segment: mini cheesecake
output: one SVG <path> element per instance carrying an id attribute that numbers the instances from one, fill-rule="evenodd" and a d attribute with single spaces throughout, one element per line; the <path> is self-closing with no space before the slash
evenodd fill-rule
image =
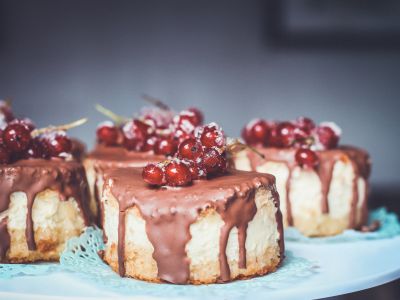
<path id="1" fill-rule="evenodd" d="M 0 165 L 0 262 L 17 263 L 40 261 L 55 261 L 59 259 L 60 253 L 64 248 L 66 241 L 73 236 L 78 236 L 90 222 L 90 214 L 88 206 L 88 187 L 83 166 L 74 160 L 68 161 L 61 158 L 54 158 L 50 159 L 23 159 L 10 164 Z"/>
<path id="2" fill-rule="evenodd" d="M 275 185 L 275 178 L 271 175 L 252 172 L 230 171 L 222 175 L 202 180 L 194 180 L 190 185 L 182 187 L 162 186 L 157 187 L 147 184 L 142 178 L 142 170 L 134 168 L 114 168 L 105 170 L 101 179 L 102 192 L 101 201 L 104 211 L 103 224 L 106 246 L 103 256 L 104 261 L 116 272 L 123 276 L 154 282 L 166 282 L 178 284 L 202 284 L 231 281 L 235 279 L 249 278 L 275 271 L 284 258 L 284 247 L 282 218 L 279 206 L 279 198 Z"/>
<path id="3" fill-rule="evenodd" d="M 367 222 L 368 215 L 367 198 L 369 185 L 368 181 L 371 167 L 370 158 L 367 152 L 355 147 L 338 145 L 341 130 L 337 125 L 331 122 L 324 122 L 317 126 L 313 121 L 307 118 L 299 118 L 295 121 L 285 122 L 269 122 L 258 119 L 252 121 L 244 128 L 242 135 L 248 144 L 254 147 L 235 154 L 233 158 L 233 163 L 236 169 L 270 173 L 276 177 L 276 184 L 281 200 L 281 208 L 285 226 L 294 226 L 306 236 L 329 236 L 338 234 L 347 229 L 358 229 Z"/>
<path id="4" fill-rule="evenodd" d="M 156 155 L 152 152 L 141 152 L 128 150 L 123 147 L 119 147 L 117 146 L 113 147 L 101 145 L 97 145 L 95 149 L 87 155 L 83 161 L 89 186 L 90 194 L 90 209 L 93 215 L 100 217 L 98 206 L 99 206 L 99 191 L 103 190 L 99 183 L 103 175 L 103 171 L 112 168 L 144 167 L 147 163 L 160 161 L 166 158 L 162 155 Z"/>

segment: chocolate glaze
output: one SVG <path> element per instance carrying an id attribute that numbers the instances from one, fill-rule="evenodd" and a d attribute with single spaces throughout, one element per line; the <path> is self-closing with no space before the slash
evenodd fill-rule
<path id="1" fill-rule="evenodd" d="M 120 275 L 124 277 L 125 271 L 124 261 L 125 253 L 125 220 L 126 210 L 136 206 L 146 223 L 146 233 L 154 248 L 153 257 L 157 263 L 159 278 L 164 281 L 181 284 L 187 283 L 189 279 L 189 266 L 190 262 L 185 249 L 188 242 L 191 238 L 190 231 L 190 225 L 196 221 L 201 213 L 212 208 L 220 214 L 224 224 L 221 229 L 219 258 L 220 266 L 220 281 L 230 281 L 230 271 L 225 252 L 227 241 L 232 228 L 237 226 L 239 235 L 239 268 L 246 268 L 246 231 L 248 224 L 253 218 L 257 210 L 255 202 L 255 189 L 261 185 L 272 191 L 274 198 L 274 203 L 277 208 L 276 219 L 280 236 L 279 244 L 281 248 L 281 259 L 283 259 L 283 231 L 282 218 L 279 208 L 279 199 L 275 186 L 275 178 L 271 175 L 252 172 L 231 171 L 225 175 L 208 180 L 194 181 L 192 186 L 180 188 L 151 188 L 141 179 L 141 169 L 128 168 L 107 170 L 104 174 L 105 184 L 104 190 L 109 190 L 119 203 L 118 254 Z"/>
<path id="2" fill-rule="evenodd" d="M 151 152 L 143 152 L 129 151 L 122 147 L 109 147 L 102 145 L 96 145 L 96 148 L 88 154 L 87 159 L 91 160 L 96 174 L 94 185 L 94 199 L 99 210 L 96 223 L 102 228 L 103 220 L 104 218 L 101 204 L 99 200 L 100 198 L 100 192 L 97 187 L 98 179 L 98 174 L 100 177 L 104 170 L 112 168 L 140 167 L 144 167 L 148 162 L 159 162 L 165 160 L 165 156 L 161 155 L 156 155 Z M 104 232 L 103 240 L 108 240 Z"/>
<path id="3" fill-rule="evenodd" d="M 368 153 L 361 149 L 348 146 L 342 146 L 335 149 L 320 151 L 316 151 L 319 158 L 319 164 L 315 169 L 321 181 L 321 191 L 322 195 L 321 202 L 321 210 L 324 214 L 329 213 L 329 208 L 328 197 L 334 166 L 336 162 L 340 160 L 345 161 L 350 161 L 353 167 L 355 175 L 353 181 L 353 191 L 350 215 L 349 220 L 349 228 L 353 228 L 356 224 L 356 209 L 358 201 L 358 179 L 360 176 L 367 181 L 370 175 L 371 165 Z M 248 155 L 252 169 L 255 170 L 259 166 L 265 163 L 266 161 L 281 162 L 286 164 L 289 170 L 289 175 L 286 184 L 286 196 L 287 216 L 288 224 L 293 226 L 293 220 L 291 208 L 290 193 L 290 182 L 293 169 L 298 166 L 295 160 L 296 148 L 274 148 L 256 148 L 265 156 L 265 160 L 252 151 L 248 151 Z M 366 223 L 368 211 L 367 206 L 367 201 L 363 202 L 361 221 Z M 368 183 L 365 187 L 368 188 Z M 367 189 L 365 194 L 367 196 Z"/>
<path id="4" fill-rule="evenodd" d="M 77 162 L 73 161 L 65 161 L 61 159 L 44 160 L 40 159 L 32 159 L 28 160 L 21 160 L 12 164 L 0 166 L 0 214 L 9 208 L 11 194 L 15 192 L 24 192 L 27 197 L 26 236 L 27 244 L 29 250 L 36 250 L 36 245 L 34 237 L 34 233 L 32 215 L 32 209 L 35 197 L 39 193 L 47 189 L 53 190 L 57 191 L 60 195 L 61 200 L 66 200 L 70 197 L 74 197 L 78 204 L 84 218 L 85 224 L 89 226 L 89 220 L 90 216 L 88 206 L 88 188 L 84 170 L 82 166 Z M 0 231 L 0 244 L 5 254 L 9 247 L 9 234 L 4 233 L 7 221 L 2 220 Z"/>
<path id="5" fill-rule="evenodd" d="M 4 262 L 6 259 L 6 255 L 8 250 L 10 246 L 10 237 L 9 233 L 7 229 L 8 218 L 6 217 L 0 221 L 0 262 Z"/>
<path id="6" fill-rule="evenodd" d="M 89 153 L 87 157 L 93 161 L 97 167 L 104 169 L 110 168 L 131 167 L 141 167 L 145 166 L 149 162 L 159 162 L 165 160 L 165 156 L 161 155 L 156 155 L 151 152 L 143 152 L 129 151 L 122 147 L 108 147 L 101 145 L 97 145 L 93 151 Z"/>

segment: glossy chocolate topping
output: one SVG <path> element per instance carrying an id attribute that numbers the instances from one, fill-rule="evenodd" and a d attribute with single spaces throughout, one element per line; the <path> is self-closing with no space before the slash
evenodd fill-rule
<path id="1" fill-rule="evenodd" d="M 361 149 L 348 146 L 342 146 L 335 149 L 320 151 L 316 151 L 319 158 L 319 164 L 315 169 L 320 179 L 322 192 L 321 207 L 322 213 L 329 213 L 328 197 L 334 166 L 337 161 L 350 161 L 354 169 L 353 192 L 349 224 L 349 228 L 354 228 L 356 220 L 356 208 L 358 200 L 358 186 L 357 182 L 359 177 L 363 178 L 367 181 L 370 175 L 371 165 L 368 153 Z M 268 161 L 279 162 L 285 163 L 288 167 L 289 171 L 289 175 L 286 184 L 286 196 L 287 218 L 289 225 L 293 225 L 293 221 L 291 209 L 290 192 L 290 187 L 291 175 L 294 168 L 298 166 L 295 160 L 296 148 L 256 148 L 265 156 L 265 160 L 253 152 L 248 151 L 248 156 L 253 170 Z M 362 209 L 362 223 L 365 223 L 367 218 L 367 201 L 364 201 L 364 205 Z M 368 184 L 365 185 L 367 189 Z"/>
<path id="2" fill-rule="evenodd" d="M 65 161 L 61 159 L 41 160 L 43 159 L 32 159 L 28 160 L 21 160 L 12 164 L 0 166 L 0 214 L 9 208 L 11 194 L 15 192 L 24 192 L 27 198 L 26 235 L 28 250 L 35 250 L 36 246 L 34 234 L 32 215 L 32 209 L 35 197 L 39 193 L 47 189 L 57 191 L 60 195 L 61 200 L 66 200 L 72 196 L 77 202 L 84 218 L 86 225 L 89 225 L 88 192 L 88 188 L 84 170 L 82 166 L 77 162 L 73 161 Z M 3 219 L 0 224 L 0 258 L 5 259 L 5 255 L 10 243 L 9 235 L 7 231 L 7 219 Z"/>
<path id="3" fill-rule="evenodd" d="M 219 259 L 220 265 L 220 281 L 230 281 L 230 271 L 225 251 L 230 231 L 234 227 L 238 227 L 239 257 L 239 268 L 246 268 L 246 232 L 248 224 L 253 218 L 257 211 L 255 200 L 255 194 L 256 188 L 263 186 L 272 191 L 275 205 L 278 209 L 276 215 L 280 237 L 279 244 L 281 248 L 281 259 L 283 259 L 283 233 L 282 218 L 279 208 L 279 197 L 276 192 L 275 183 L 275 178 L 271 175 L 252 172 L 231 171 L 225 175 L 208 180 L 194 181 L 193 185 L 181 188 L 151 188 L 142 179 L 140 169 L 129 168 L 108 170 L 104 174 L 105 186 L 118 201 L 120 212 L 119 216 L 118 243 L 119 272 L 122 277 L 125 273 L 124 261 L 125 253 L 125 222 L 126 210 L 134 206 L 138 208 L 146 223 L 146 229 L 147 235 L 154 248 L 153 257 L 157 263 L 158 269 L 158 277 L 164 281 L 181 284 L 187 283 L 189 279 L 189 266 L 190 262 L 184 249 L 191 238 L 189 227 L 198 219 L 200 213 L 212 208 L 220 214 L 224 224 L 221 230 Z"/>
<path id="4" fill-rule="evenodd" d="M 108 147 L 100 145 L 97 145 L 93 151 L 89 153 L 87 157 L 95 162 L 97 166 L 102 168 L 125 167 L 141 167 L 145 166 L 149 162 L 159 162 L 165 160 L 165 156 L 161 155 L 156 155 L 151 152 L 144 152 L 130 151 L 122 147 Z"/>

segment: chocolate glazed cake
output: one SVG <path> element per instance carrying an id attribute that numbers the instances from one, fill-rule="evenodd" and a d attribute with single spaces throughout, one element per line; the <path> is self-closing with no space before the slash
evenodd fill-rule
<path id="1" fill-rule="evenodd" d="M 366 223 L 368 215 L 367 201 L 368 187 L 368 181 L 371 166 L 369 155 L 364 150 L 348 146 L 342 146 L 332 149 L 315 151 L 318 158 L 319 164 L 314 168 L 301 168 L 295 159 L 296 148 L 289 148 L 259 147 L 257 149 L 266 157 L 264 159 L 250 151 L 239 153 L 235 158 L 235 165 L 238 170 L 255 170 L 259 172 L 267 172 L 276 176 L 278 190 L 281 197 L 281 208 L 286 226 L 295 226 L 304 234 L 310 236 L 324 236 L 337 234 L 348 228 L 359 228 Z"/>
<path id="2" fill-rule="evenodd" d="M 98 212 L 98 208 L 100 204 L 99 199 L 100 197 L 99 192 L 102 188 L 99 184 L 98 178 L 101 178 L 104 170 L 111 168 L 144 167 L 146 163 L 160 161 L 166 158 L 162 155 L 156 155 L 151 152 L 144 152 L 130 151 L 122 147 L 113 146 L 115 147 L 101 145 L 97 145 L 95 149 L 87 155 L 83 162 L 86 172 L 90 193 L 90 209 L 92 213 L 100 218 L 100 214 Z"/>
<path id="3" fill-rule="evenodd" d="M 104 230 L 106 245 L 103 258 L 119 275 L 155 282 L 167 282 L 179 284 L 199 284 L 221 282 L 226 282 L 236 279 L 253 277 L 274 271 L 284 258 L 284 250 L 282 216 L 279 207 L 279 197 L 275 187 L 275 179 L 271 175 L 252 172 L 230 171 L 223 175 L 204 180 L 195 180 L 191 185 L 183 187 L 152 187 L 144 182 L 139 168 L 107 169 L 103 176 L 104 182 L 101 200 L 104 210 Z"/>
<path id="4" fill-rule="evenodd" d="M 58 158 L 54 158 L 49 160 L 39 159 L 20 160 L 10 164 L 0 166 L 0 262 L 29 262 L 41 260 L 46 261 L 58 260 L 59 254 L 63 249 L 66 241 L 71 237 L 79 235 L 84 227 L 90 224 L 90 213 L 87 205 L 88 195 L 88 189 L 84 170 L 81 164 L 75 161 L 68 161 Z"/>

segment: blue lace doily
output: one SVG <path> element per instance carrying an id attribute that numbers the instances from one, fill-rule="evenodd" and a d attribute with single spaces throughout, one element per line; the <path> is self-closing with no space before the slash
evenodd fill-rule
<path id="1" fill-rule="evenodd" d="M 168 293 L 176 297 L 183 296 L 199 297 L 212 296 L 224 299 L 231 299 L 245 295 L 250 289 L 253 293 L 256 289 L 276 289 L 295 284 L 301 280 L 305 280 L 317 272 L 317 267 L 312 263 L 306 259 L 294 256 L 291 252 L 286 252 L 286 258 L 283 264 L 277 271 L 266 276 L 224 284 L 198 285 L 200 286 L 150 283 L 129 278 L 122 278 L 112 271 L 110 267 L 103 262 L 98 255 L 97 252 L 104 249 L 101 230 L 90 227 L 78 238 L 74 238 L 69 241 L 66 248 L 62 254 L 60 260 L 62 267 L 68 270 L 77 272 L 77 276 L 80 276 L 103 288 L 110 288 L 120 293 L 129 294 L 153 296 L 164 296 Z"/>
<path id="2" fill-rule="evenodd" d="M 62 269 L 58 263 L 38 263 L 34 264 L 0 264 L 0 279 L 7 279 L 18 276 L 28 276 L 43 275 L 48 274 L 53 271 L 62 270 Z"/>
<path id="3" fill-rule="evenodd" d="M 354 230 L 346 230 L 341 234 L 335 236 L 329 237 L 321 237 L 313 238 L 307 237 L 303 235 L 296 229 L 292 227 L 285 229 L 285 241 L 293 241 L 307 243 L 324 243 L 347 242 L 362 240 L 367 240 L 389 238 L 393 237 L 400 234 L 400 224 L 396 214 L 388 212 L 385 207 L 381 207 L 371 212 L 369 216 L 369 222 L 372 222 L 376 220 L 380 222 L 380 227 L 377 231 L 371 232 L 362 232 Z"/>

